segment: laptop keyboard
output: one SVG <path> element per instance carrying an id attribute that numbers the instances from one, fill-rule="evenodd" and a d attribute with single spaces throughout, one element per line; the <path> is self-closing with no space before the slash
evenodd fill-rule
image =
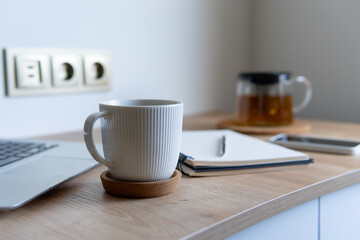
<path id="1" fill-rule="evenodd" d="M 56 144 L 52 145 L 46 144 L 47 143 L 30 142 L 12 141 L 0 140 L 0 166 L 2 166 L 34 155 L 45 151 L 49 149 L 57 146 Z"/>

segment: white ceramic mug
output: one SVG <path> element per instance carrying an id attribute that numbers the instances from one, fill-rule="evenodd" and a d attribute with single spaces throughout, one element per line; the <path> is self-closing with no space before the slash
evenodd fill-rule
<path id="1" fill-rule="evenodd" d="M 99 104 L 100 112 L 96 112 L 90 115 L 86 120 L 84 126 L 84 138 L 88 150 L 95 160 L 107 166 L 111 174 L 115 179 L 123 181 L 158 181 L 168 179 L 174 173 L 177 163 L 180 151 L 183 113 L 183 103 L 171 100 L 140 100 L 114 100 L 103 102 Z M 104 158 L 100 155 L 95 146 L 93 139 L 93 126 L 97 119 L 101 119 L 101 129 Z"/>

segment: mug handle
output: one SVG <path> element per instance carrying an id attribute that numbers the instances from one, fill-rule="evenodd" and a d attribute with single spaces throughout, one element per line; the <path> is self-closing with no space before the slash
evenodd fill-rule
<path id="1" fill-rule="evenodd" d="M 116 166 L 115 165 L 109 162 L 102 157 L 97 150 L 93 140 L 93 128 L 96 121 L 101 118 L 109 115 L 108 113 L 100 112 L 96 112 L 88 116 L 84 124 L 84 131 L 83 133 L 86 146 L 89 152 L 96 161 L 110 168 L 114 168 Z"/>
<path id="2" fill-rule="evenodd" d="M 293 106 L 293 110 L 292 108 L 293 113 L 297 113 L 301 111 L 307 106 L 311 99 L 313 90 L 312 89 L 312 85 L 310 81 L 304 76 L 298 76 L 295 78 L 295 82 L 300 83 L 305 85 L 306 89 L 306 93 L 304 98 L 303 101 L 299 104 L 295 106 Z"/>

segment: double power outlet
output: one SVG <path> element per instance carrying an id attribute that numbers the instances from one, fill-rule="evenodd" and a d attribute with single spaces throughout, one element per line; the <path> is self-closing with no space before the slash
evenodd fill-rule
<path id="1" fill-rule="evenodd" d="M 3 50 L 6 82 L 6 96 L 13 96 L 36 95 L 72 92 L 97 91 L 110 89 L 110 52 L 105 50 L 66 49 L 32 48 L 8 48 Z"/>

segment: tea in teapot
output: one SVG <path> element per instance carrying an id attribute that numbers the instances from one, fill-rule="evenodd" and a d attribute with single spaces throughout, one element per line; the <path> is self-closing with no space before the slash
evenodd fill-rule
<path id="1" fill-rule="evenodd" d="M 291 124 L 293 120 L 293 114 L 302 111 L 310 101 L 312 94 L 312 86 L 310 81 L 304 76 L 298 76 L 294 78 L 291 78 L 291 74 L 287 72 L 263 72 L 259 73 L 253 72 L 248 73 L 240 73 L 237 84 L 236 114 L 236 123 L 240 125 L 251 126 L 274 126 Z M 304 99 L 300 104 L 293 106 L 292 96 L 288 91 L 288 87 L 295 83 L 303 83 L 306 87 L 306 93 Z"/>

